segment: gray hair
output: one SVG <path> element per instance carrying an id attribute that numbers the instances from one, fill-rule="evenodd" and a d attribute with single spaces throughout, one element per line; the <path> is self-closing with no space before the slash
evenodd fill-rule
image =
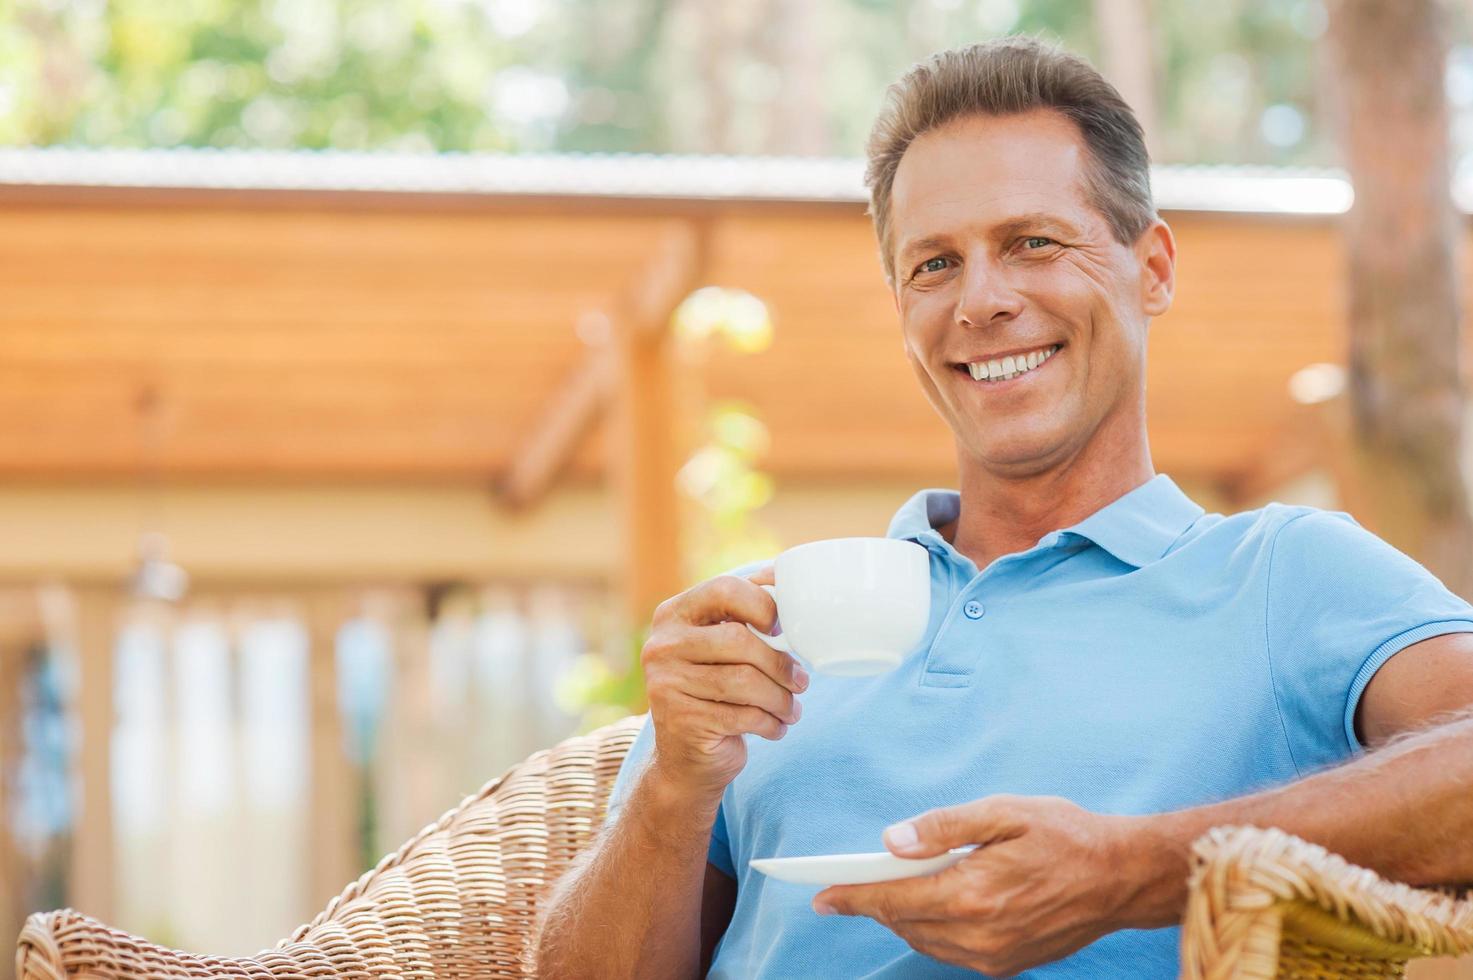
<path id="1" fill-rule="evenodd" d="M 1116 89 L 1082 58 L 1028 36 L 1011 36 L 939 52 L 914 66 L 891 86 L 868 139 L 865 181 L 887 281 L 895 283 L 891 235 L 891 193 L 896 172 L 907 147 L 922 134 L 968 115 L 1004 116 L 1051 108 L 1071 119 L 1078 128 L 1092 160 L 1086 179 L 1091 201 L 1106 218 L 1117 241 L 1131 245 L 1157 218 L 1149 183 L 1149 160 L 1140 123 Z"/>

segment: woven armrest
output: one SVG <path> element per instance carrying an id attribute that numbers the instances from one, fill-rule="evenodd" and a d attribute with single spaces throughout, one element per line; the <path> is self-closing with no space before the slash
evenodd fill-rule
<path id="1" fill-rule="evenodd" d="M 129 978 L 345 978 L 524 977 L 533 975 L 524 953 L 541 903 L 550 886 L 599 831 L 614 778 L 643 720 L 634 716 L 537 753 L 461 803 L 353 883 L 319 915 L 273 949 L 243 959 L 200 956 L 160 947 L 70 910 L 31 915 L 19 938 L 16 975 L 22 980 L 57 980 L 80 976 L 110 980 Z"/>
<path id="2" fill-rule="evenodd" d="M 1450 891 L 1421 889 L 1390 882 L 1323 849 L 1277 829 L 1220 826 L 1195 842 L 1189 898 L 1182 936 L 1182 976 L 1188 980 L 1267 980 L 1279 976 L 1299 978 L 1403 978 L 1408 960 L 1428 956 L 1451 956 L 1473 951 L 1473 902 Z"/>

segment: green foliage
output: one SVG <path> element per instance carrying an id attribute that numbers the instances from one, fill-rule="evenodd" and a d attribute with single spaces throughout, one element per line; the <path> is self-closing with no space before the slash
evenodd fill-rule
<path id="1" fill-rule="evenodd" d="M 1183 5 L 1160 4 L 1155 26 L 1162 143 L 1160 154 L 1166 160 L 1217 161 L 1286 165 L 1335 162 L 1334 131 L 1319 87 L 1316 42 L 1325 28 L 1325 11 L 1319 0 L 1233 0 L 1224 3 Z M 1296 124 L 1302 128 L 1300 137 L 1292 139 Z"/>
<path id="2" fill-rule="evenodd" d="M 133 147 L 171 145 L 427 150 L 697 151 L 725 146 L 740 152 L 782 152 L 797 137 L 769 125 L 784 99 L 788 74 L 815 62 L 820 92 L 804 129 L 820 134 L 819 153 L 858 155 L 887 84 L 930 51 L 1016 31 L 1052 37 L 1098 61 L 1096 4 L 1072 0 L 814 0 L 816 27 L 800 35 L 808 50 L 793 52 L 785 21 L 794 0 L 744 0 L 739 6 L 654 0 L 56 0 L 0 0 L 0 143 Z M 1190 0 L 1146 3 L 1151 34 L 1143 43 L 1155 66 L 1162 161 L 1328 165 L 1334 161 L 1316 44 L 1325 27 L 1325 0 Z M 1467 12 L 1455 4 L 1447 10 L 1452 43 L 1467 42 Z"/>
<path id="3" fill-rule="evenodd" d="M 42 0 L 10 0 L 0 12 L 0 81 L 10 111 L 0 113 L 0 137 L 8 142 L 61 143 L 133 147 L 170 145 L 441 150 L 506 149 L 512 142 L 492 109 L 497 72 L 511 63 L 515 53 L 475 4 L 416 0 L 101 0 L 64 4 Z"/>
<path id="4" fill-rule="evenodd" d="M 577 98 L 572 111 L 562 120 L 555 143 L 559 150 L 590 152 L 646 152 L 670 145 L 667 121 L 668 100 L 663 97 L 659 55 L 668 44 L 666 26 L 671 14 L 671 0 L 565 0 L 556 16 L 562 25 L 562 35 L 551 45 L 562 54 L 558 69 Z"/>
<path id="5" fill-rule="evenodd" d="M 611 658 L 595 653 L 581 655 L 558 680 L 555 697 L 559 707 L 567 713 L 580 715 L 580 728 L 585 732 L 646 709 L 646 697 L 640 653 L 648 634 L 647 627 L 630 634 Z"/>
<path id="6" fill-rule="evenodd" d="M 775 488 L 771 477 L 757 467 L 770 446 L 770 434 L 751 406 L 733 400 L 710 405 L 704 422 L 700 445 L 678 473 L 677 486 L 686 501 L 687 578 L 700 582 L 741 565 L 775 555 L 782 548 L 776 536 L 763 526 L 755 514 L 771 500 Z M 759 353 L 771 345 L 775 331 L 768 306 L 758 297 L 740 289 L 707 286 L 692 293 L 673 314 L 673 328 L 678 342 L 693 360 L 701 360 L 711 344 L 721 344 L 725 357 Z"/>
<path id="7" fill-rule="evenodd" d="M 773 479 L 757 467 L 770 442 L 768 431 L 751 407 L 739 402 L 724 402 L 713 406 L 707 421 L 708 440 L 692 456 L 679 473 L 678 486 L 690 504 L 692 519 L 687 522 L 691 579 L 701 581 L 719 575 L 735 567 L 775 555 L 782 548 L 778 537 L 762 525 L 755 514 L 773 498 Z"/>

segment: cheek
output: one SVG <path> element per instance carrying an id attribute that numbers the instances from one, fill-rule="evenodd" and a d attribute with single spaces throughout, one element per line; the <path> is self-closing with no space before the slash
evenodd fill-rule
<path id="1" fill-rule="evenodd" d="M 1085 326 L 1094 311 L 1103 304 L 1105 294 L 1098 285 L 1067 266 L 1056 266 L 1030 271 L 1026 292 L 1033 305 L 1049 319 L 1064 323 L 1073 333 Z"/>
<path id="2" fill-rule="evenodd" d="M 928 362 L 945 335 L 947 321 L 943 310 L 938 311 L 937 304 L 924 302 L 909 302 L 902 314 L 902 336 L 907 356 L 924 364 Z"/>
<path id="3" fill-rule="evenodd" d="M 939 378 L 933 374 L 923 350 L 916 350 L 908 338 L 905 345 L 906 361 L 924 397 L 935 408 L 942 410 L 947 399 L 943 391 L 944 386 Z"/>
<path id="4" fill-rule="evenodd" d="M 1085 370 L 1111 364 L 1117 368 L 1130 359 L 1131 352 L 1136 343 L 1130 332 L 1130 325 L 1119 315 L 1123 309 L 1119 296 L 1093 280 L 1075 273 L 1056 277 L 1048 283 L 1039 282 L 1031 297 L 1037 309 L 1049 320 L 1064 328 L 1064 338 L 1075 346 Z"/>

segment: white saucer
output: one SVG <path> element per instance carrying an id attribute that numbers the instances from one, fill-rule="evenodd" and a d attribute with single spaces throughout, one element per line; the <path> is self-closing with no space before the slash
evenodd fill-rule
<path id="1" fill-rule="evenodd" d="M 934 857 L 918 859 L 901 858 L 887 852 L 845 854 L 779 858 L 754 859 L 749 862 L 750 866 L 760 872 L 783 881 L 800 884 L 822 886 L 871 883 L 920 876 L 937 872 L 957 863 L 975 848 L 969 846 L 955 849 Z"/>

